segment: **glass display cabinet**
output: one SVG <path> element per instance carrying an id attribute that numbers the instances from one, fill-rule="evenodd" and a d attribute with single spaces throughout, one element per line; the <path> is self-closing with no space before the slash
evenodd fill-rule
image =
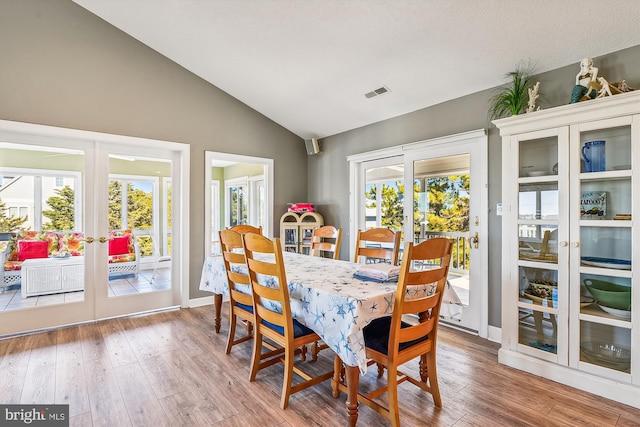
<path id="1" fill-rule="evenodd" d="M 503 188 L 502 346 L 499 352 L 499 362 L 640 408 L 640 308 L 640 283 L 634 279 L 640 270 L 640 227 L 633 225 L 634 215 L 640 215 L 640 197 L 633 197 L 640 189 L 640 91 L 609 97 L 493 121 L 502 136 Z"/>

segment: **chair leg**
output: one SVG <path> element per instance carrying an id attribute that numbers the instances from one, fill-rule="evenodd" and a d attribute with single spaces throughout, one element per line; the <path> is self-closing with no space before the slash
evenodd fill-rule
<path id="1" fill-rule="evenodd" d="M 255 380 L 259 367 L 261 359 L 262 347 L 262 335 L 259 330 L 259 326 L 254 326 L 255 330 L 254 335 L 253 347 L 252 360 L 250 374 L 250 382 Z"/>
<path id="2" fill-rule="evenodd" d="M 295 358 L 295 349 L 287 347 L 285 351 L 284 370 L 284 375 L 280 405 L 281 409 L 286 409 L 288 405 L 289 398 L 291 394 L 291 389 L 293 374 L 293 366 Z"/>
<path id="3" fill-rule="evenodd" d="M 304 345 L 300 347 L 301 351 L 301 361 L 305 361 L 306 359 L 307 347 L 308 346 Z"/>
<path id="4" fill-rule="evenodd" d="M 422 383 L 423 382 L 426 384 L 428 381 L 428 374 L 429 368 L 426 354 L 424 354 L 420 356 L 419 365 L 419 372 Z"/>
<path id="5" fill-rule="evenodd" d="M 387 368 L 387 390 L 388 398 L 389 418 L 391 422 L 392 427 L 399 427 L 400 425 L 399 409 L 398 396 L 398 375 L 397 368 L 393 366 Z"/>
<path id="6" fill-rule="evenodd" d="M 430 351 L 426 356 L 427 371 L 429 382 L 429 387 L 436 407 L 442 407 L 442 402 L 440 394 L 437 376 L 436 363 L 436 356 L 435 351 Z"/>
<path id="7" fill-rule="evenodd" d="M 225 350 L 226 354 L 230 354 L 231 349 L 233 345 L 235 339 L 236 325 L 237 320 L 235 314 L 233 314 L 233 307 L 229 306 L 230 313 L 229 320 L 229 329 L 227 342 Z"/>

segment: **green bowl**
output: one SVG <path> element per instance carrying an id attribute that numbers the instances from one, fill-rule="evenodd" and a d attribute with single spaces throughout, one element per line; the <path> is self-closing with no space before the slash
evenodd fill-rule
<path id="1" fill-rule="evenodd" d="M 622 310 L 630 310 L 631 304 L 631 287 L 594 279 L 584 279 L 583 282 L 591 294 L 598 303 L 605 306 Z"/>

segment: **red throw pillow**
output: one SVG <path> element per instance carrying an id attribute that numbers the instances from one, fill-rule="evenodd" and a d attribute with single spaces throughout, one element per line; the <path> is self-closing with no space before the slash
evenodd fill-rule
<path id="1" fill-rule="evenodd" d="M 41 258 L 48 258 L 48 241 L 30 241 L 20 240 L 19 243 L 19 261 L 23 261 L 28 259 Z"/>
<path id="2" fill-rule="evenodd" d="M 118 255 L 130 253 L 128 249 L 129 243 L 129 236 L 122 236 L 118 237 L 113 237 L 109 242 L 109 255 Z"/>

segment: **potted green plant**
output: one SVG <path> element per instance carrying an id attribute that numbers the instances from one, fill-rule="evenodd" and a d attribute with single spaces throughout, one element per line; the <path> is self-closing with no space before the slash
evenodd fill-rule
<path id="1" fill-rule="evenodd" d="M 529 65 L 520 65 L 517 69 L 506 74 L 505 77 L 509 79 L 510 83 L 497 89 L 489 100 L 490 106 L 489 112 L 491 119 L 496 119 L 511 115 L 515 115 L 519 114 L 527 107 L 529 95 L 528 91 L 533 85 L 533 67 Z"/>

